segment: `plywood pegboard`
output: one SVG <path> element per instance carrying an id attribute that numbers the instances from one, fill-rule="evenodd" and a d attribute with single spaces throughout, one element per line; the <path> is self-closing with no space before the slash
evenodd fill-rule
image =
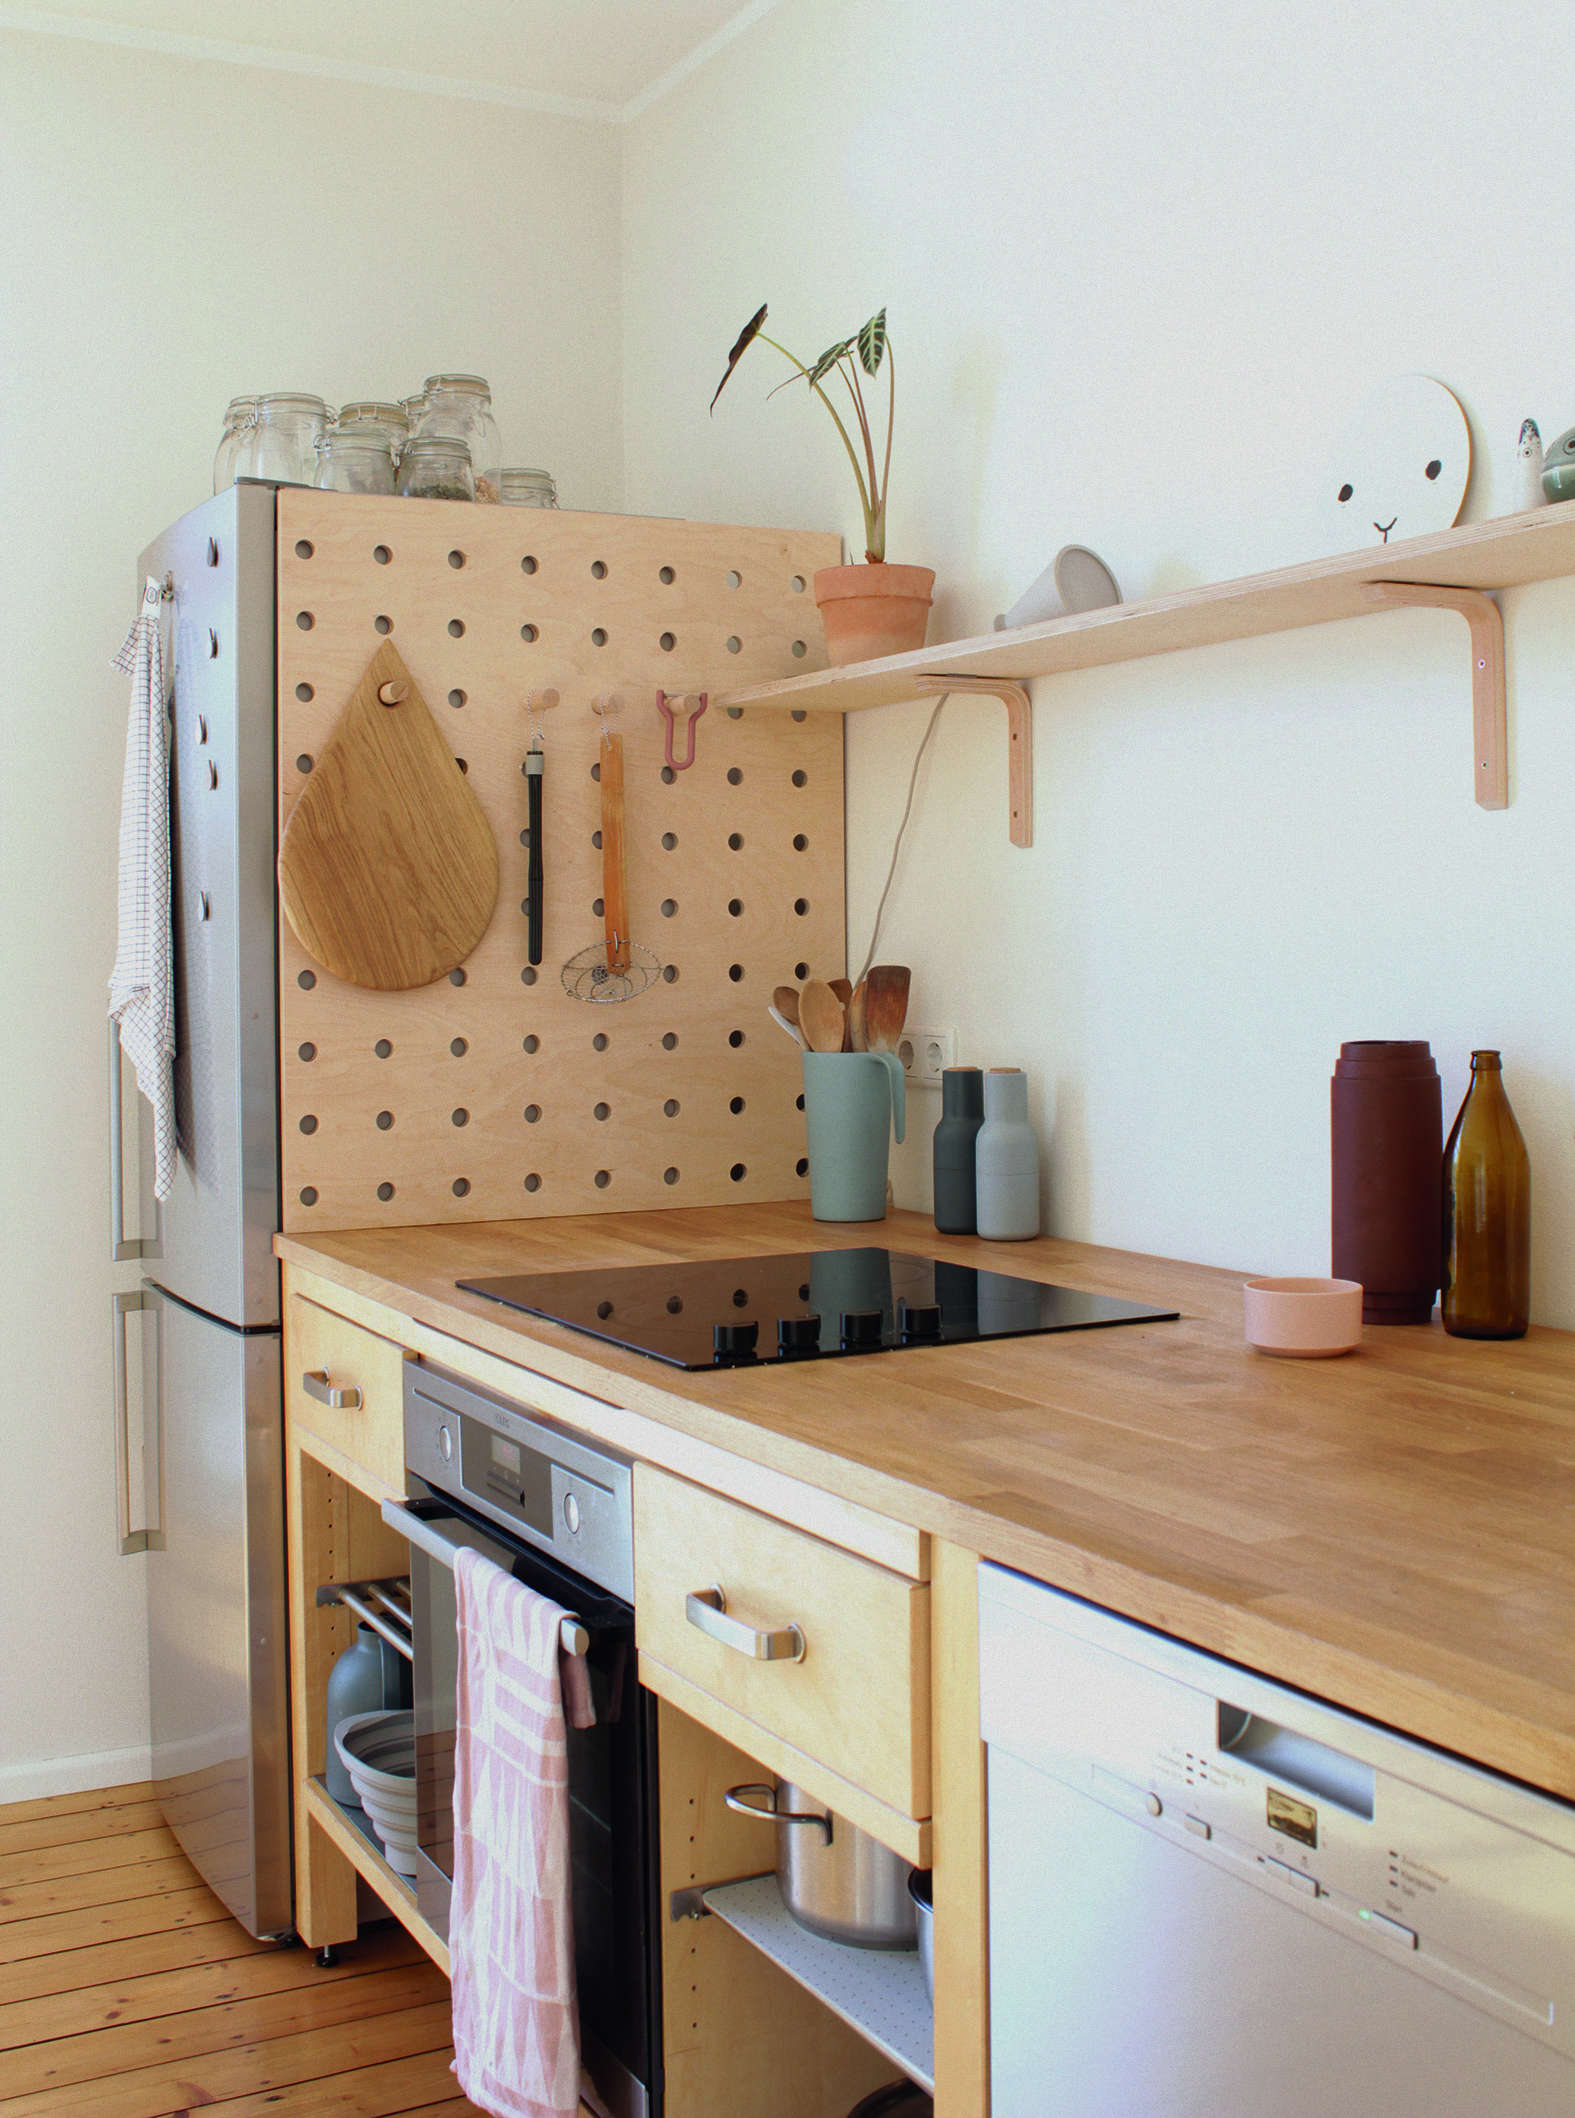
<path id="1" fill-rule="evenodd" d="M 315 965 L 280 923 L 282 1222 L 288 1232 L 745 1202 L 808 1195 L 798 1054 L 765 1013 L 774 984 L 844 971 L 843 745 L 841 717 L 711 709 L 697 722 L 695 765 L 665 778 L 657 691 L 715 691 L 825 666 L 808 576 L 842 556 L 836 535 L 286 490 L 278 494 L 280 828 L 373 652 L 390 639 L 451 744 L 496 833 L 503 873 L 498 908 L 479 947 L 452 981 L 402 994 L 355 989 Z M 626 764 L 630 928 L 677 976 L 621 1005 L 585 1005 L 563 991 L 561 963 L 601 937 L 597 696 L 617 693 Z M 525 754 L 533 731 L 528 694 L 556 688 L 560 704 L 540 717 L 545 751 L 545 955 L 528 976 Z"/>

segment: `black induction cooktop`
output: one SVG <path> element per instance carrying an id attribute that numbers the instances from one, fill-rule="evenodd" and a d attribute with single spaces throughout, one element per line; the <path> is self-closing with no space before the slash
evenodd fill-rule
<path id="1" fill-rule="evenodd" d="M 684 1369 L 704 1369 L 879 1352 L 1135 1323 L 1176 1320 L 1178 1312 L 981 1269 L 873 1247 L 699 1262 L 558 1272 L 457 1282 L 464 1290 Z"/>

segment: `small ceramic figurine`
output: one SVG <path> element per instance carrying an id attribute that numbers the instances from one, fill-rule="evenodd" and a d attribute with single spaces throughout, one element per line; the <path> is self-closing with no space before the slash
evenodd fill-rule
<path id="1" fill-rule="evenodd" d="M 1575 498 L 1575 426 L 1557 436 L 1548 445 L 1544 454 L 1540 483 L 1544 498 L 1551 503 Z"/>
<path id="2" fill-rule="evenodd" d="M 1543 451 L 1537 421 L 1528 417 L 1522 423 L 1517 450 L 1513 503 L 1514 511 L 1526 511 L 1546 504 L 1542 486 Z"/>
<path id="3" fill-rule="evenodd" d="M 1471 467 L 1471 436 L 1465 412 L 1451 392 L 1438 381 L 1417 373 L 1395 377 L 1375 390 L 1339 435 L 1319 498 L 1320 517 L 1330 550 L 1348 550 L 1364 544 L 1387 543 L 1449 528 L 1457 519 L 1464 499 Z"/>

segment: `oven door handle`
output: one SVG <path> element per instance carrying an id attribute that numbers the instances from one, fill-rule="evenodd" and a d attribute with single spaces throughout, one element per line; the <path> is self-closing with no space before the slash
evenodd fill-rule
<path id="1" fill-rule="evenodd" d="M 412 1546 L 447 1569 L 453 1571 L 457 1552 L 464 1547 L 457 1541 L 445 1536 L 434 1524 L 403 1503 L 392 1499 L 381 1501 L 381 1515 L 386 1524 L 406 1538 Z M 562 1651 L 572 1656 L 585 1655 L 590 1645 L 590 1635 L 576 1615 L 565 1616 L 561 1629 Z"/>

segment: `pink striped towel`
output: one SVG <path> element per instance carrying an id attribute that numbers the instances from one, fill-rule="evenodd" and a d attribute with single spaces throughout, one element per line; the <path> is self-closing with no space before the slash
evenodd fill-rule
<path id="1" fill-rule="evenodd" d="M 455 1565 L 459 1657 L 454 1782 L 454 1865 L 450 1934 L 455 2072 L 467 2097 L 498 2118 L 575 2118 L 580 2098 L 580 2055 L 574 1975 L 565 1700 L 577 1728 L 594 1721 L 584 1657 L 559 1657 L 563 1610 L 473 1550 L 460 1548 Z"/>

